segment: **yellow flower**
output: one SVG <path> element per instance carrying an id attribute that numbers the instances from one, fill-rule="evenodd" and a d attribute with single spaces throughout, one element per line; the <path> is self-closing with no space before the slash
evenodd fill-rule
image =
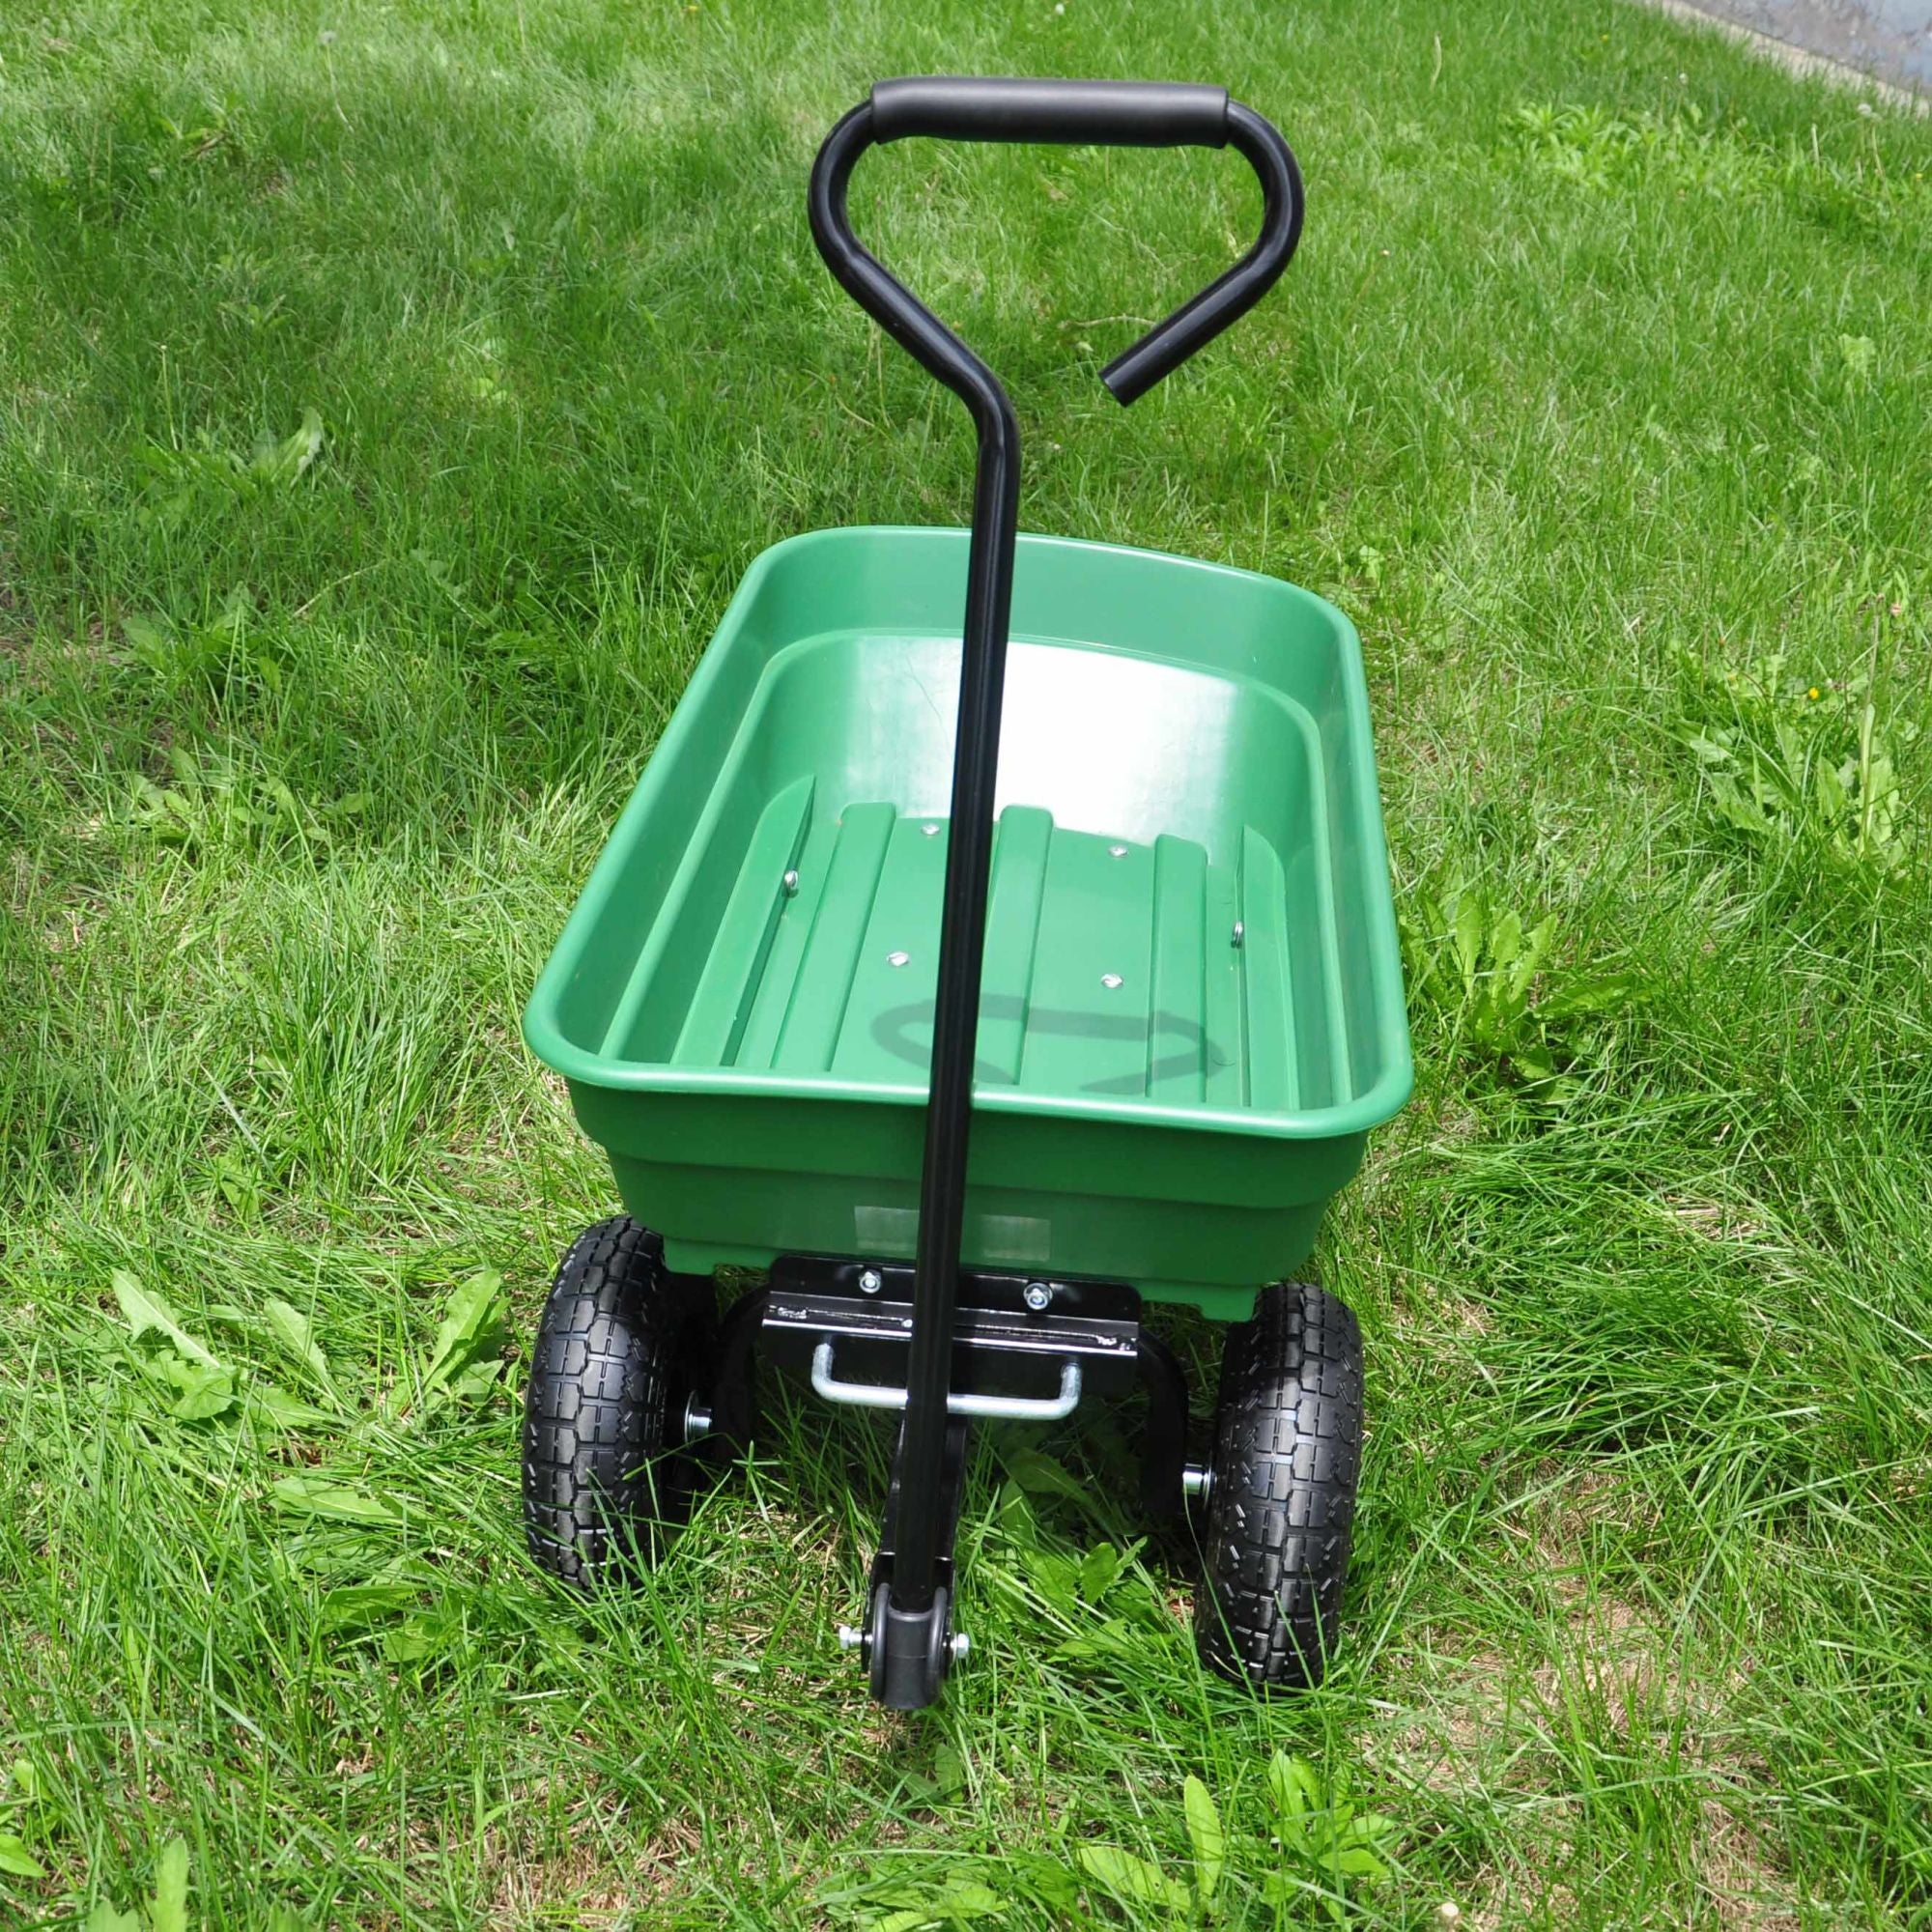
<path id="1" fill-rule="evenodd" d="M 1808 689 L 1806 693 L 1807 699 L 1815 701 L 1821 697 L 1821 690 L 1815 686 Z"/>

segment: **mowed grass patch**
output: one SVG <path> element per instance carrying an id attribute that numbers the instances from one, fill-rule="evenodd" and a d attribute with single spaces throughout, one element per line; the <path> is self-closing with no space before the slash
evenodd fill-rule
<path id="1" fill-rule="evenodd" d="M 1926 1008 L 1932 131 L 1630 8 L 1021 8 L 612 7 L 582 0 L 373 8 L 85 1 L 0 21 L 0 1924 L 201 1922 L 212 1928 L 664 1925 L 1431 1924 L 1446 1900 L 1476 1925 L 1913 1925 L 1932 1902 L 1932 1090 Z M 1124 413 L 1094 380 L 1107 357 L 1239 247 L 1257 213 L 1237 164 L 1205 156 L 905 146 L 868 159 L 853 193 L 860 231 L 1010 380 L 1024 424 L 1027 526 L 1188 552 L 1308 582 L 1355 614 L 1367 647 L 1419 1064 L 1419 1094 L 1336 1208 L 1318 1264 L 1368 1332 L 1372 1423 L 1345 1652 L 1322 1692 L 1264 1707 L 1198 1672 L 1185 1567 L 1131 1519 L 1131 1416 L 980 1437 L 962 1539 L 974 1656 L 938 1711 L 906 1722 L 874 1712 L 831 1633 L 858 1605 L 888 1463 L 879 1430 L 796 1408 L 634 1596 L 582 1604 L 525 1561 L 515 1500 L 520 1359 L 552 1266 L 577 1229 L 613 1207 L 607 1171 L 516 1036 L 520 1003 L 740 572 L 766 543 L 828 523 L 961 520 L 973 452 L 960 413 L 833 288 L 805 233 L 803 180 L 820 135 L 874 76 L 949 69 L 1220 79 L 1284 125 L 1309 177 L 1307 240 L 1281 291 L 1196 365 Z M 1218 1338 L 1176 1325 L 1207 1385 Z"/>

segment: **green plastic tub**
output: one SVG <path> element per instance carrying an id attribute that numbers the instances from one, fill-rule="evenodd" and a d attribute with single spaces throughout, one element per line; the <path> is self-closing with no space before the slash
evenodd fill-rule
<path id="1" fill-rule="evenodd" d="M 1411 1064 L 1359 643 L 1350 619 L 1321 598 L 1278 580 L 1168 555 L 1052 537 L 1018 539 L 962 1266 L 1116 1279 L 1223 1320 L 1245 1318 L 1257 1285 L 1289 1275 L 1308 1255 L 1324 1204 L 1358 1168 L 1366 1136 L 1408 1097 Z M 744 579 L 541 977 L 524 1019 L 530 1048 L 565 1079 L 582 1127 L 608 1151 L 627 1211 L 663 1235 L 669 1265 L 690 1273 L 805 1253 L 900 1261 L 914 1254 L 968 534 L 964 529 L 856 527 L 805 534 L 764 552 Z"/>

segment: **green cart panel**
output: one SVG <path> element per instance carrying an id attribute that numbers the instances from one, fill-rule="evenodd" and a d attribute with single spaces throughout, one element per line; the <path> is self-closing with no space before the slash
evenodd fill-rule
<path id="1" fill-rule="evenodd" d="M 1358 639 L 1343 613 L 1294 585 L 1224 567 L 1097 544 L 1022 535 L 1017 552 L 962 1264 L 967 1267 L 1112 1277 L 1228 1320 L 1307 1256 L 1324 1204 L 1358 1166 L 1366 1133 L 1404 1104 L 1412 1075 Z M 671 1265 L 694 1271 L 797 1252 L 904 1260 L 914 1252 L 968 535 L 963 529 L 853 528 L 799 536 L 763 554 L 745 578 L 541 978 L 525 1018 L 530 1047 L 566 1079 L 582 1124 L 608 1151 L 628 1211 L 664 1235 Z"/>

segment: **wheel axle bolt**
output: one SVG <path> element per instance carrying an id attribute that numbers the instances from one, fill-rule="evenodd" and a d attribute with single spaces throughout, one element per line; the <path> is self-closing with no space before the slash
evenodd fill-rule
<path id="1" fill-rule="evenodd" d="M 971 1639 L 964 1632 L 955 1632 L 948 1638 L 948 1651 L 950 1663 L 954 1664 L 962 1662 L 971 1652 Z"/>
<path id="2" fill-rule="evenodd" d="M 869 1295 L 879 1293 L 883 1286 L 883 1278 L 879 1270 L 870 1267 L 862 1270 L 858 1278 L 858 1284 L 863 1293 Z"/>
<path id="3" fill-rule="evenodd" d="M 864 1651 L 867 1642 L 866 1634 L 859 1628 L 841 1623 L 837 1628 L 838 1642 L 841 1651 Z"/>
<path id="4" fill-rule="evenodd" d="M 1045 1312 L 1052 1303 L 1054 1293 L 1052 1286 L 1044 1282 L 1035 1281 L 1027 1284 L 1023 1291 L 1023 1301 L 1028 1310 L 1037 1314 Z"/>

